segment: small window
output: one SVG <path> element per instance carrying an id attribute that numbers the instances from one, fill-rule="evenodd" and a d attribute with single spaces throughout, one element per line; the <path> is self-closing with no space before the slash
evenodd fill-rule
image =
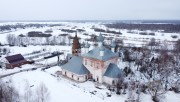
<path id="1" fill-rule="evenodd" d="M 85 65 L 87 65 L 87 60 L 85 60 Z"/>
<path id="2" fill-rule="evenodd" d="M 99 63 L 96 63 L 96 68 L 99 68 Z"/>
<path id="3" fill-rule="evenodd" d="M 114 79 L 112 82 L 112 85 L 116 84 L 115 83 Z"/>
<path id="4" fill-rule="evenodd" d="M 78 79 L 76 80 L 79 80 L 79 76 Z"/>
<path id="5" fill-rule="evenodd" d="M 66 76 L 66 71 L 65 74 Z"/>
<path id="6" fill-rule="evenodd" d="M 91 67 L 93 67 L 93 61 L 91 61 Z"/>
<path id="7" fill-rule="evenodd" d="M 73 74 L 72 77 L 73 79 Z"/>

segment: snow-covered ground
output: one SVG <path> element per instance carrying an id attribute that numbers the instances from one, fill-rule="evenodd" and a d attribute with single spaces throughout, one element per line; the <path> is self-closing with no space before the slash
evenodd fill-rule
<path id="1" fill-rule="evenodd" d="M 12 79 L 13 84 L 14 84 L 18 91 L 20 91 L 20 95 L 23 96 L 25 88 L 25 85 L 27 81 L 30 83 L 30 86 L 35 85 L 31 88 L 35 90 L 35 89 L 39 84 L 43 82 L 47 87 L 50 93 L 50 101 L 48 102 L 61 102 L 59 101 L 66 102 L 73 102 L 71 101 L 78 102 L 76 101 L 85 102 L 124 102 L 127 98 L 127 94 L 125 95 L 116 95 L 114 91 L 114 93 L 109 92 L 109 91 L 105 85 L 98 86 L 102 88 L 103 89 L 99 89 L 95 88 L 96 83 L 89 81 L 82 83 L 78 83 L 65 78 L 62 76 L 58 77 L 54 76 L 57 71 L 61 71 L 61 68 L 59 66 L 55 66 L 42 72 L 41 69 L 39 69 L 32 71 L 28 71 L 19 73 L 3 78 L 4 81 L 9 81 L 7 80 Z M 107 29 L 104 25 L 100 25 L 100 23 L 85 23 L 63 22 L 42 22 L 39 24 L 63 24 L 63 26 L 52 27 L 34 28 L 19 29 L 12 31 L 9 33 L 0 34 L 0 42 L 4 44 L 7 43 L 6 38 L 7 34 L 14 34 L 17 36 L 21 34 L 27 35 L 26 34 L 30 31 L 41 31 L 43 32 L 49 29 L 52 29 L 53 31 L 52 35 L 56 35 L 57 36 L 60 34 L 65 33 L 58 30 L 61 29 L 65 29 L 70 28 L 70 29 L 75 26 L 80 29 L 85 29 L 87 34 L 94 34 L 98 35 L 99 33 L 93 31 L 92 26 L 99 28 Z M 174 41 L 180 38 L 180 35 L 175 33 L 164 34 L 159 32 L 155 32 L 155 36 L 134 34 L 127 33 L 127 30 L 120 30 L 123 34 L 117 37 L 111 34 L 109 34 L 105 37 L 111 37 L 123 39 L 123 40 L 126 46 L 127 45 L 132 44 L 136 46 L 142 46 L 142 45 L 147 43 L 151 38 L 155 38 L 157 40 L 162 43 L 165 41 L 169 41 L 169 44 L 171 44 L 171 41 Z M 57 46 L 59 45 L 53 46 L 31 46 L 33 45 L 26 47 L 21 47 L 15 46 L 11 47 L 7 46 L 2 46 L 9 49 L 10 49 L 11 53 L 8 54 L 10 55 L 17 54 L 19 53 L 23 55 L 30 53 L 34 51 L 41 51 L 45 49 L 50 52 L 57 51 L 64 52 L 64 55 L 60 56 L 60 59 L 65 59 L 67 53 L 71 53 L 71 46 Z M 20 70 L 33 68 L 38 66 L 36 65 L 23 65 L 22 68 L 18 68 L 5 70 L 6 69 L 0 69 L 0 75 L 4 75 L 15 72 L 19 72 Z M 180 102 L 180 94 L 176 94 L 172 92 L 166 92 L 164 102 Z M 49 59 L 38 62 L 35 64 L 45 64 L 52 63 L 57 61 L 57 57 L 54 57 Z M 141 100 L 143 102 L 152 102 L 150 95 L 144 94 L 140 94 L 142 95 Z M 82 35 L 84 34 L 82 33 L 78 33 L 78 37 L 79 37 L 84 39 L 88 37 L 89 39 L 89 36 Z M 0 25 L 16 24 L 18 23 L 12 22 L 14 23 L 8 22 L 10 23 L 0 23 Z M 125 64 L 123 63 L 119 63 L 120 68 L 125 66 Z M 174 40 L 171 36 L 173 35 L 177 35 L 178 37 Z M 112 95 L 111 97 L 107 97 L 106 93 L 111 93 Z M 92 92 L 97 90 L 96 95 L 91 94 L 90 92 Z M 29 22 L 17 22 L 20 23 L 29 24 Z M 73 36 L 76 34 L 72 33 L 71 35 Z M 31 22 L 33 24 L 38 22 Z M 1 56 L 4 57 L 6 56 Z"/>
<path id="2" fill-rule="evenodd" d="M 11 79 L 18 91 L 20 91 L 20 92 L 21 99 L 24 93 L 26 82 L 28 81 L 30 86 L 32 86 L 33 84 L 32 90 L 36 90 L 35 89 L 40 83 L 44 83 L 48 89 L 50 93 L 50 98 L 49 102 L 60 102 L 58 101 L 72 102 L 72 101 L 76 102 L 80 101 L 81 102 L 124 102 L 127 98 L 127 94 L 125 95 L 117 95 L 113 92 L 111 93 L 112 95 L 111 97 L 107 97 L 107 96 L 106 92 L 110 93 L 108 89 L 104 86 L 103 85 L 99 86 L 103 89 L 99 89 L 95 88 L 95 84 L 93 82 L 89 81 L 82 83 L 77 83 L 61 76 L 60 78 L 52 76 L 51 74 L 53 74 L 58 70 L 60 70 L 60 67 L 52 67 L 52 69 L 49 69 L 45 71 L 46 72 L 40 70 L 24 72 L 7 77 L 3 79 L 5 81 Z M 172 92 L 168 92 L 164 95 L 166 96 L 164 100 L 164 102 L 171 102 L 169 101 L 175 102 L 179 102 L 180 98 L 180 96 L 179 94 L 175 94 Z M 141 101 L 144 102 L 152 102 L 151 99 L 150 95 L 145 94 L 141 94 Z M 96 93 L 96 95 L 89 93 L 94 91 L 98 91 Z"/>

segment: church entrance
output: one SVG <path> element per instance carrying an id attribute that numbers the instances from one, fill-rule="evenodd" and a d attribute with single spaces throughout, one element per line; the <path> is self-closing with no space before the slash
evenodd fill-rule
<path id="1" fill-rule="evenodd" d="M 99 77 L 97 77 L 97 83 L 99 81 Z"/>

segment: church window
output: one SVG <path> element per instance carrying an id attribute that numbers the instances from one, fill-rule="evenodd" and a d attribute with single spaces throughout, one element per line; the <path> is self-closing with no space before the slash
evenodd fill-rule
<path id="1" fill-rule="evenodd" d="M 96 68 L 99 68 L 99 63 L 96 63 Z"/>
<path id="2" fill-rule="evenodd" d="M 91 67 L 93 67 L 93 61 L 91 61 Z"/>
<path id="3" fill-rule="evenodd" d="M 85 60 L 85 65 L 87 65 L 87 60 Z"/>
<path id="4" fill-rule="evenodd" d="M 115 83 L 114 79 L 112 82 L 112 85 L 116 84 Z"/>

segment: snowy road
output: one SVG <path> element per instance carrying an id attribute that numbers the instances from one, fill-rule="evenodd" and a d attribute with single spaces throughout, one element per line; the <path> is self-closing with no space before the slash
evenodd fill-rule
<path id="1" fill-rule="evenodd" d="M 19 73 L 27 71 L 33 71 L 38 69 L 45 70 L 43 69 L 48 69 L 49 68 L 57 65 L 57 63 L 52 63 L 50 64 L 48 66 L 44 65 L 40 66 L 42 67 L 37 66 L 39 67 L 35 67 L 27 69 L 22 69 L 22 70 L 10 73 L 4 75 L 0 75 L 0 79 L 5 77 L 13 75 Z"/>

